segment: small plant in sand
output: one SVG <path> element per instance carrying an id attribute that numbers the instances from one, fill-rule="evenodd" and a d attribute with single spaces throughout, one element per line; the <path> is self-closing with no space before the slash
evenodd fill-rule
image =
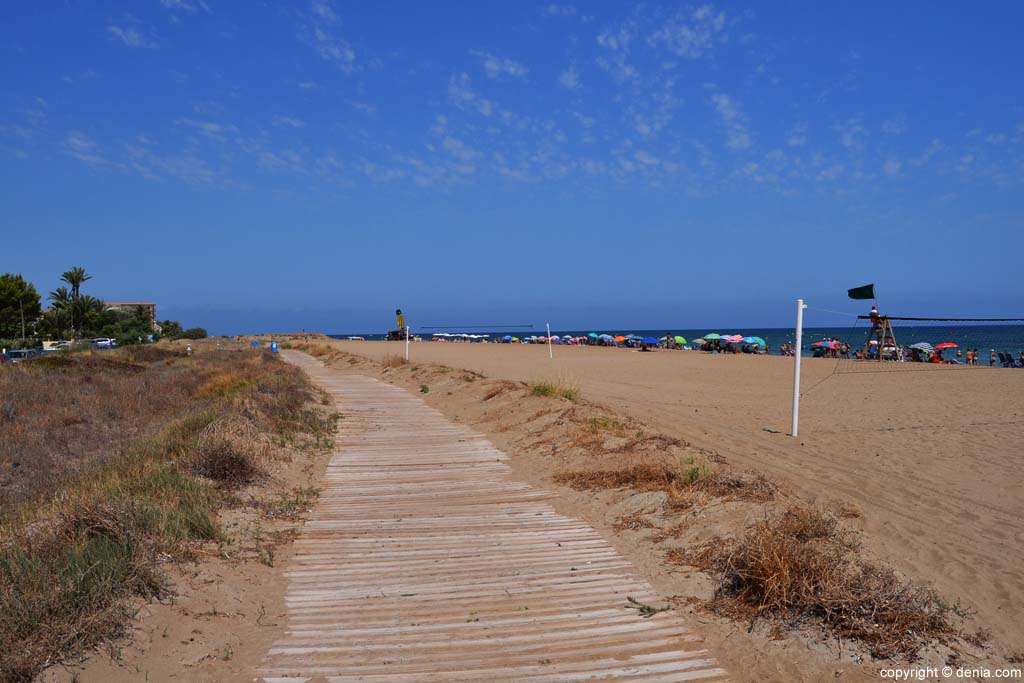
<path id="1" fill-rule="evenodd" d="M 528 385 L 532 394 L 539 396 L 545 396 L 560 397 L 575 403 L 580 399 L 581 393 L 579 384 L 570 378 L 566 377 L 562 377 L 555 380 L 544 379 L 531 381 Z"/>
<path id="2" fill-rule="evenodd" d="M 629 603 L 628 608 L 635 609 L 645 618 L 649 618 L 660 612 L 668 611 L 671 606 L 656 607 L 642 602 L 632 597 L 627 596 L 627 600 Z"/>
<path id="3" fill-rule="evenodd" d="M 430 389 L 428 385 L 426 384 L 421 384 L 420 387 L 420 393 L 426 394 L 429 393 Z"/>

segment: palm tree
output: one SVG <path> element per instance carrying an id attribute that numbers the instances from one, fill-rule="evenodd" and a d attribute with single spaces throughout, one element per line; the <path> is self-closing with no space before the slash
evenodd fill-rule
<path id="1" fill-rule="evenodd" d="M 71 286 L 71 295 L 72 299 L 77 299 L 80 294 L 80 286 L 86 281 L 92 279 L 92 276 L 88 275 L 84 268 L 76 266 L 62 274 L 61 280 Z"/>
<path id="2" fill-rule="evenodd" d="M 60 309 L 64 308 L 70 304 L 73 298 L 66 287 L 58 287 L 49 294 L 49 298 L 55 309 Z"/>
<path id="3" fill-rule="evenodd" d="M 106 310 L 106 304 L 101 299 L 88 295 L 82 295 L 72 301 L 71 307 L 72 319 L 76 330 L 80 333 L 84 333 L 87 328 L 92 329 L 98 322 L 102 313 Z"/>

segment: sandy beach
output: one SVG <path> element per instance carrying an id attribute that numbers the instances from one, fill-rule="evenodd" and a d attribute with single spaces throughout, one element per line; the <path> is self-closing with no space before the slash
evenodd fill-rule
<path id="1" fill-rule="evenodd" d="M 411 346 L 412 360 L 474 370 L 492 379 L 530 380 L 563 378 L 578 384 L 585 398 L 719 455 L 732 466 L 754 469 L 793 487 L 803 497 L 826 505 L 843 504 L 861 512 L 852 522 L 863 531 L 866 549 L 914 580 L 933 584 L 938 593 L 975 613 L 978 626 L 991 632 L 994 640 L 1012 648 L 1024 641 L 1024 522 L 1018 510 L 1024 468 L 1024 375 L 1017 370 L 985 368 L 834 374 L 835 361 L 804 359 L 800 438 L 788 437 L 793 359 L 780 357 L 712 355 L 681 351 L 642 353 L 610 348 L 556 348 L 553 361 L 544 346 L 420 343 Z M 399 343 L 334 341 L 339 349 L 374 359 L 405 352 Z M 457 399 L 435 398 L 441 408 Z"/>

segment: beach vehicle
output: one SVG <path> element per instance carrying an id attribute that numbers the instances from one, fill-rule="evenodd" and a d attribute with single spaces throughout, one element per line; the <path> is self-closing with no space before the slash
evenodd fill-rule
<path id="1" fill-rule="evenodd" d="M 110 338 L 96 338 L 91 340 L 92 345 L 97 348 L 104 349 L 114 348 L 117 346 L 116 341 Z"/>

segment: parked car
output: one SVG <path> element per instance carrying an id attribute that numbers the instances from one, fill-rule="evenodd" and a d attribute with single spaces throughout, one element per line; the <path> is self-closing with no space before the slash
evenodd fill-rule
<path id="1" fill-rule="evenodd" d="M 91 342 L 96 348 L 103 349 L 115 348 L 117 346 L 116 341 L 110 338 L 96 338 L 91 340 Z"/>
<path id="2" fill-rule="evenodd" d="M 13 363 L 17 363 L 40 355 L 37 349 L 13 349 L 7 351 L 5 355 L 5 360 Z"/>

